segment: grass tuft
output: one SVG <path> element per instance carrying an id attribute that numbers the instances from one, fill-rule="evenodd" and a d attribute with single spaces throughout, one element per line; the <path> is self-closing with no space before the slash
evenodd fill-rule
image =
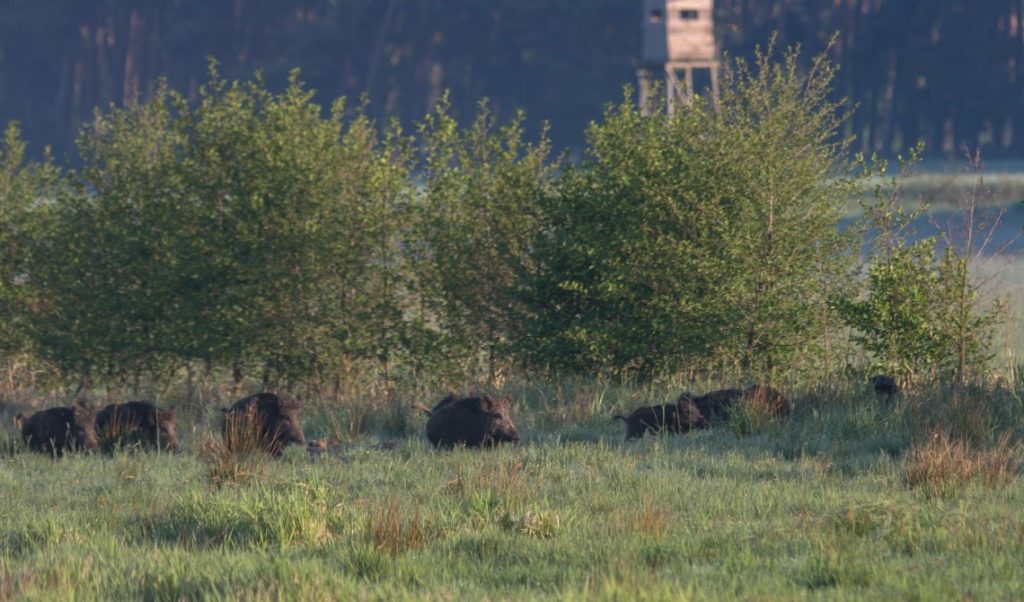
<path id="1" fill-rule="evenodd" d="M 562 515 L 551 511 L 537 510 L 539 511 L 527 510 L 523 514 L 518 516 L 506 513 L 500 520 L 501 526 L 507 530 L 525 536 L 545 539 L 553 537 L 568 521 L 564 521 Z"/>
<path id="2" fill-rule="evenodd" d="M 629 508 L 627 512 L 617 513 L 609 523 L 609 533 L 616 535 L 623 533 L 633 533 L 652 540 L 660 539 L 664 534 L 673 517 L 673 513 L 670 507 L 656 501 L 651 496 L 646 496 L 640 508 Z"/>
<path id="3" fill-rule="evenodd" d="M 248 418 L 234 420 L 228 419 L 221 437 L 209 436 L 203 441 L 199 453 L 199 457 L 205 467 L 205 475 L 208 481 L 216 487 L 231 484 L 246 484 L 261 479 L 264 475 L 269 459 L 261 443 L 259 422 L 255 419 Z"/>
<path id="4" fill-rule="evenodd" d="M 415 550 L 424 547 L 427 541 L 426 533 L 423 527 L 419 507 L 415 508 L 411 517 L 404 516 L 397 500 L 392 500 L 388 506 L 380 511 L 370 511 L 367 516 L 366 525 L 366 533 L 369 540 L 376 550 L 384 552 L 394 557 L 408 550 Z"/>
<path id="5" fill-rule="evenodd" d="M 914 445 L 909 449 L 903 468 L 904 481 L 911 487 L 926 489 L 931 495 L 944 495 L 969 482 L 979 481 L 989 488 L 1001 486 L 1010 482 L 1019 474 L 1021 465 L 1021 443 L 1013 443 L 1009 433 L 1004 433 L 991 449 L 978 449 L 966 440 L 951 436 L 948 431 L 936 429 L 924 443 Z"/>

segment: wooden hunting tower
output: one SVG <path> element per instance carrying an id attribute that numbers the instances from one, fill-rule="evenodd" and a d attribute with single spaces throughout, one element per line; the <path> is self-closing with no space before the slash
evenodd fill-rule
<path id="1" fill-rule="evenodd" d="M 641 106 L 646 106 L 653 81 L 663 78 L 669 112 L 677 101 L 689 102 L 695 92 L 694 85 L 694 70 L 705 70 L 709 72 L 712 97 L 717 99 L 718 89 L 718 50 L 714 33 L 713 10 L 713 0 L 643 0 L 643 50 L 638 75 Z"/>

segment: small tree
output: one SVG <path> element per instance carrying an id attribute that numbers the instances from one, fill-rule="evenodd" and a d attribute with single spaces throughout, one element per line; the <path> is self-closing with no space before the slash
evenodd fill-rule
<path id="1" fill-rule="evenodd" d="M 166 88 L 159 89 L 151 102 L 99 114 L 80 135 L 79 145 L 84 167 L 71 175 L 52 200 L 36 209 L 42 226 L 32 248 L 29 276 L 34 296 L 32 333 L 40 353 L 67 374 L 87 379 L 94 375 L 121 379 L 173 364 L 180 339 L 170 327 L 181 317 L 175 312 L 180 303 L 176 265 L 182 240 L 173 226 L 183 212 L 184 191 L 177 163 L 186 137 L 178 125 L 172 105 L 175 99 Z"/>
<path id="2" fill-rule="evenodd" d="M 847 286 L 846 274 L 854 260 L 855 232 L 839 229 L 850 195 L 862 188 L 864 182 L 848 157 L 850 140 L 842 137 L 842 126 L 850 117 L 843 101 L 832 100 L 832 84 L 837 70 L 824 53 L 814 58 L 806 70 L 801 68 L 797 49 L 787 50 L 780 61 L 774 62 L 772 48 L 756 54 L 752 67 L 741 60 L 724 72 L 720 109 L 712 118 L 714 138 L 729 155 L 722 178 L 730 187 L 730 228 L 732 316 L 724 333 L 725 350 L 749 370 L 769 376 L 779 366 L 789 366 L 799 352 L 817 356 L 829 316 L 820 314 L 829 297 Z"/>
<path id="3" fill-rule="evenodd" d="M 842 285 L 853 258 L 853 236 L 838 229 L 848 197 L 858 184 L 847 156 L 847 142 L 837 137 L 847 114 L 830 96 L 834 67 L 821 55 L 806 73 L 799 68 L 797 51 L 789 51 L 777 65 L 770 50 L 759 52 L 753 65 L 737 59 L 724 69 L 722 94 L 717 103 L 699 98 L 669 114 L 655 101 L 648 112 L 639 111 L 628 98 L 588 129 L 587 160 L 561 177 L 555 195 L 545 198 L 545 224 L 535 245 L 538 267 L 529 285 L 531 318 L 523 322 L 524 351 L 537 363 L 575 369 L 604 368 L 647 375 L 711 361 L 728 361 L 765 375 L 821 341 L 828 317 L 821 314 L 830 295 Z"/>
<path id="4" fill-rule="evenodd" d="M 0 143 L 0 356 L 26 351 L 30 341 L 27 322 L 29 299 L 28 263 L 30 244 L 39 235 L 35 221 L 36 206 L 55 192 L 60 173 L 51 165 L 48 155 L 44 162 L 34 166 L 25 165 L 26 143 L 22 140 L 18 123 L 12 122 L 7 125 Z"/>
<path id="5" fill-rule="evenodd" d="M 536 265 L 524 294 L 529 311 L 518 332 L 522 351 L 534 364 L 580 371 L 602 369 L 648 376 L 660 370 L 680 368 L 684 359 L 706 353 L 714 347 L 714 336 L 723 322 L 722 306 L 715 303 L 716 273 L 723 271 L 728 257 L 720 251 L 726 238 L 719 236 L 723 209 L 717 202 L 719 192 L 702 184 L 714 180 L 714 158 L 700 152 L 704 104 L 669 115 L 657 110 L 644 114 L 628 99 L 606 112 L 603 120 L 587 129 L 588 159 L 580 165 L 566 167 L 553 193 L 543 197 L 544 223 L 533 246 Z"/>
<path id="6" fill-rule="evenodd" d="M 937 236 L 911 242 L 914 233 L 913 222 L 922 216 L 928 208 L 907 212 L 901 204 L 901 178 L 890 178 L 887 185 L 876 187 L 874 200 L 864 205 L 864 219 L 869 230 L 875 233 L 871 246 L 871 258 L 866 265 L 865 295 L 861 299 L 837 298 L 835 305 L 846 324 L 855 330 L 854 340 L 864 346 L 874 358 L 876 369 L 906 378 L 913 378 L 922 374 L 941 372 L 960 383 L 991 358 L 989 343 L 1001 313 L 1001 303 L 987 310 L 980 306 L 981 285 L 971 278 L 971 265 L 985 250 L 987 237 L 977 215 L 979 193 L 977 187 L 960 202 L 965 218 L 959 236 L 949 227 L 943 233 L 944 250 L 939 251 Z M 902 165 L 904 174 L 915 163 L 921 151 L 920 145 Z M 887 167 L 883 161 L 876 169 L 884 176 Z"/>
<path id="7" fill-rule="evenodd" d="M 983 178 L 980 152 L 968 156 L 970 169 L 975 176 L 975 183 L 961 194 L 955 203 L 962 223 L 947 222 L 946 227 L 941 229 L 945 248 L 938 262 L 938 274 L 942 283 L 941 297 L 944 308 L 941 323 L 951 345 L 951 358 L 948 364 L 953 380 L 961 384 L 979 372 L 994 356 L 991 347 L 996 328 L 1005 316 L 1005 302 L 998 298 L 986 305 L 983 296 L 986 281 L 977 279 L 975 267 L 990 254 L 998 255 L 1018 237 L 997 244 L 995 234 L 1001 223 L 1003 210 L 989 211 L 982 205 L 991 196 Z"/>
<path id="8" fill-rule="evenodd" d="M 414 205 L 414 220 L 406 246 L 415 276 L 414 288 L 422 301 L 421 311 L 444 330 L 443 345 L 449 352 L 473 361 L 483 352 L 492 378 L 500 362 L 498 353 L 507 349 L 519 313 L 516 295 L 521 275 L 531 262 L 530 247 L 539 226 L 539 198 L 548 189 L 558 163 L 550 161 L 551 148 L 545 131 L 534 144 L 523 140 L 523 113 L 517 114 L 508 124 L 501 126 L 485 101 L 480 103 L 478 115 L 469 127 L 462 129 L 451 116 L 446 96 L 419 126 L 423 161 L 420 176 L 422 191 Z"/>
<path id="9" fill-rule="evenodd" d="M 192 296 L 190 312 L 209 325 L 189 354 L 260 375 L 266 383 L 332 373 L 347 358 L 385 358 L 400 321 L 397 242 L 404 194 L 408 184 L 408 160 L 397 129 L 382 143 L 375 125 L 359 111 L 349 120 L 343 100 L 335 102 L 327 119 L 294 72 L 285 91 L 274 94 L 260 80 L 228 85 L 214 73 L 189 121 L 190 143 L 182 164 L 196 217 L 194 236 L 200 244 L 198 261 L 207 276 L 198 283 L 208 294 Z"/>
<path id="10" fill-rule="evenodd" d="M 375 124 L 359 112 L 350 120 L 343 102 L 337 101 L 327 119 L 294 73 L 285 91 L 273 93 L 260 81 L 226 83 L 214 71 L 195 108 L 174 92 L 162 87 L 150 100 L 97 114 L 92 127 L 83 130 L 79 143 L 84 166 L 56 202 L 39 208 L 45 227 L 34 244 L 30 276 L 36 296 L 33 334 L 43 354 L 67 372 L 113 378 L 170 370 L 189 362 L 232 368 L 238 377 L 249 373 L 271 383 L 333 372 L 346 357 L 385 358 L 401 327 L 399 230 L 408 183 L 409 155 L 396 127 L 382 142 Z"/>

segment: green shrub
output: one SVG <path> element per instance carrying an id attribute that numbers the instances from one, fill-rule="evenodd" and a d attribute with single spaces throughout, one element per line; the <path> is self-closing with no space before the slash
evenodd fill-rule
<path id="1" fill-rule="evenodd" d="M 776 65 L 772 50 L 758 54 L 752 66 L 738 59 L 725 68 L 722 93 L 717 102 L 702 98 L 669 114 L 655 100 L 645 112 L 627 98 L 588 129 L 585 161 L 565 169 L 551 194 L 543 197 L 543 223 L 535 243 L 536 271 L 529 275 L 524 293 L 529 311 L 516 336 L 522 351 L 535 366 L 648 377 L 715 362 L 735 364 L 766 375 L 819 343 L 831 325 L 826 299 L 844 286 L 854 238 L 838 229 L 847 198 L 857 185 L 844 141 L 835 141 L 847 114 L 830 97 L 834 67 L 819 56 L 807 73 L 798 67 L 798 53 L 792 50 Z"/>

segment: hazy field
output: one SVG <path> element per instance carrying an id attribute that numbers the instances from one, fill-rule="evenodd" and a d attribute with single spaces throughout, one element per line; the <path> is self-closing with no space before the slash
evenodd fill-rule
<path id="1" fill-rule="evenodd" d="M 515 419 L 525 437 L 522 445 L 490 451 L 434 452 L 422 438 L 422 419 L 409 415 L 407 436 L 386 435 L 377 419 L 369 423 L 371 436 L 352 438 L 339 454 L 312 460 L 295 447 L 281 461 L 251 460 L 238 480 L 216 487 L 199 450 L 204 431 L 186 432 L 185 453 L 74 457 L 56 461 L 6 445 L 0 463 L 0 599 L 525 599 L 1018 599 L 1024 596 L 1024 487 L 1017 476 L 1020 448 L 960 458 L 941 447 L 918 457 L 911 446 L 925 444 L 937 423 L 991 451 L 999 431 L 1021 432 L 1019 392 L 985 391 L 957 400 L 939 393 L 904 400 L 894 408 L 880 407 L 866 391 L 854 388 L 832 395 L 825 392 L 798 394 L 793 419 L 755 427 L 742 423 L 684 436 L 623 443 L 621 425 L 607 418 L 615 410 L 669 396 L 670 390 L 585 392 L 542 407 L 522 398 Z M 311 412 L 306 436 L 332 433 L 331 413 Z M 393 451 L 372 448 L 379 435 L 398 442 Z M 978 467 L 974 477 L 960 469 Z"/>

